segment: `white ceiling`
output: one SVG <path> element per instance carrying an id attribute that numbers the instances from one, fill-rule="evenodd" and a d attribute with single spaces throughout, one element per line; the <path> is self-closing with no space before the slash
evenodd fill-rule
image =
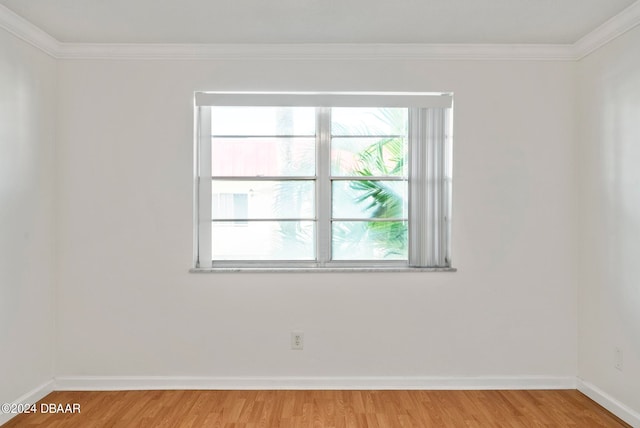
<path id="1" fill-rule="evenodd" d="M 62 42 L 109 43 L 429 43 L 501 43 L 516 44 L 545 43 L 558 44 L 573 43 L 631 4 L 635 0 L 26 0 L 0 0 L 6 6 Z"/>

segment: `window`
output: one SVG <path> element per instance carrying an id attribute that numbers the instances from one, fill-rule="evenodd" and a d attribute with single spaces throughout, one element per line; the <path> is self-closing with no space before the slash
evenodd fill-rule
<path id="1" fill-rule="evenodd" d="M 450 94 L 393 93 L 196 93 L 195 186 L 195 269 L 350 268 L 449 268 L 451 264 L 450 250 L 452 98 Z"/>

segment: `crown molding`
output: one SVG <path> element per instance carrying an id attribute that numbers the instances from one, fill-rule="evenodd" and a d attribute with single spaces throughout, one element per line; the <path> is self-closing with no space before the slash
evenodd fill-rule
<path id="1" fill-rule="evenodd" d="M 22 40 L 41 50 L 52 57 L 56 57 L 61 45 L 58 41 L 44 31 L 23 18 L 12 11 L 5 6 L 0 4 L 0 27 Z"/>
<path id="2" fill-rule="evenodd" d="M 209 44 L 77 44 L 65 44 L 60 45 L 57 57 L 63 59 L 122 59 L 161 60 L 165 59 L 192 60 L 247 60 L 251 59 L 264 60 L 558 60 L 565 61 L 574 59 L 572 45 L 514 45 L 460 44 Z"/>
<path id="3" fill-rule="evenodd" d="M 640 24 L 640 0 L 638 0 L 622 11 L 574 43 L 574 56 L 577 61 L 587 56 L 599 48 L 612 41 Z"/>
<path id="4" fill-rule="evenodd" d="M 6 7 L 0 4 L 0 27 L 51 56 L 58 59 L 189 60 L 417 60 L 519 60 L 572 61 L 580 59 L 640 24 L 640 0 L 630 6 L 573 44 L 122 44 L 100 43 L 62 43 Z"/>

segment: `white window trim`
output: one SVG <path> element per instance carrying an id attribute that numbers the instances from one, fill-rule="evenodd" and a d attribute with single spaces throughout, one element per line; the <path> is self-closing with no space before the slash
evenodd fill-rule
<path id="1" fill-rule="evenodd" d="M 263 92 L 254 93 L 240 92 L 195 92 L 194 192 L 194 255 L 192 272 L 353 272 L 376 271 L 402 272 L 429 271 L 456 271 L 451 266 L 451 253 L 452 167 L 451 156 L 452 124 L 450 111 L 452 107 L 452 93 L 315 93 L 309 92 L 287 93 Z M 207 114 L 212 106 L 308 106 L 317 107 L 317 121 L 330 120 L 325 107 L 409 107 L 409 261 L 378 260 L 330 261 L 330 229 L 331 201 L 329 171 L 330 148 L 325 145 L 331 136 L 318 135 L 317 154 L 316 225 L 316 261 L 213 261 L 211 247 L 211 176 L 211 163 L 199 161 L 211 158 L 211 115 Z M 330 128 L 319 126 L 321 130 Z"/>

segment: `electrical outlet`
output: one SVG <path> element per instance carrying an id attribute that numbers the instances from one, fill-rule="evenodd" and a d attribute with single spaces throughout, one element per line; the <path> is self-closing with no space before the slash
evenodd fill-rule
<path id="1" fill-rule="evenodd" d="M 304 344 L 304 333 L 301 331 L 292 331 L 291 336 L 291 349 L 294 350 L 303 350 Z"/>
<path id="2" fill-rule="evenodd" d="M 616 347 L 614 350 L 614 359 L 615 363 L 614 366 L 617 370 L 622 371 L 623 369 L 623 353 L 621 349 Z"/>

